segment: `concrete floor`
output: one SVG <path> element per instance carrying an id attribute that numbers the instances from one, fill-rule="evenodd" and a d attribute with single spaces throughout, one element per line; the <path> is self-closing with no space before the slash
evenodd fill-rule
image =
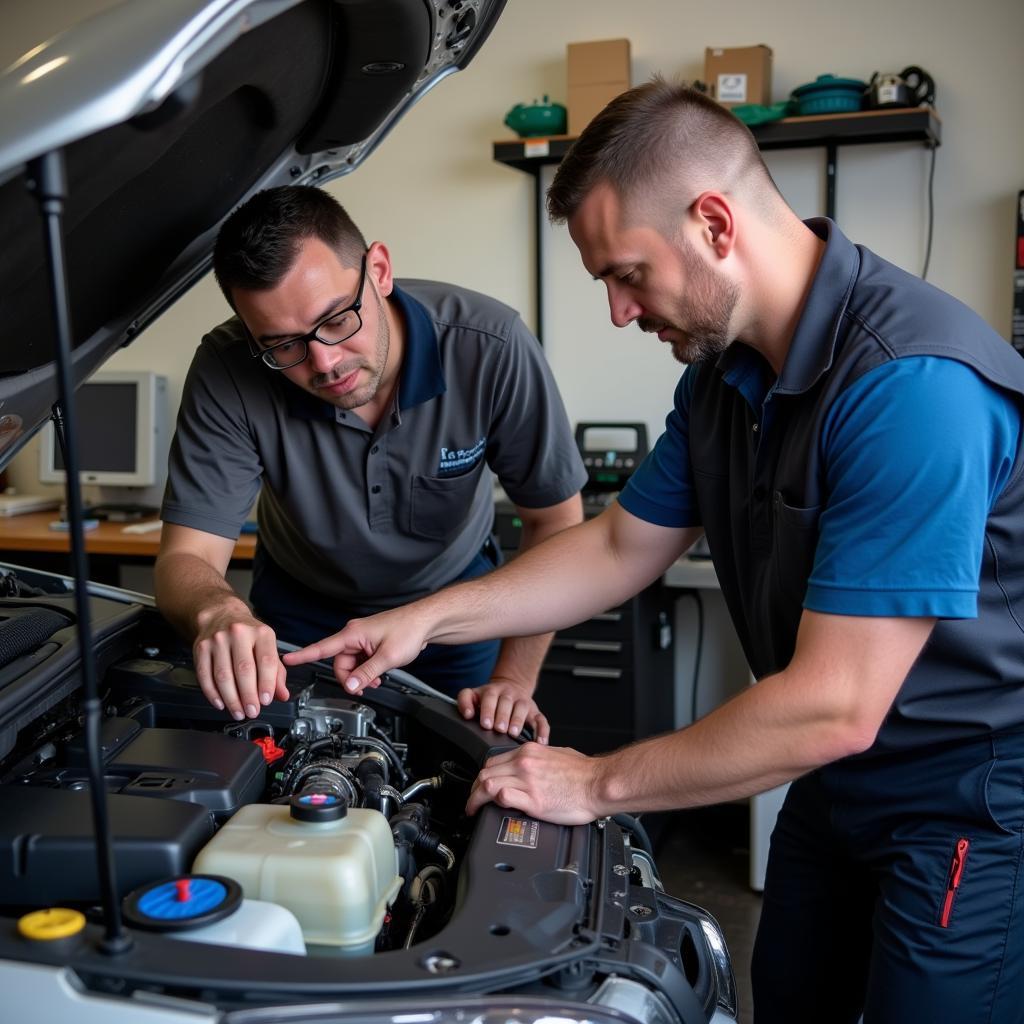
<path id="1" fill-rule="evenodd" d="M 748 885 L 749 839 L 748 810 L 746 802 L 672 813 L 659 826 L 653 837 L 658 867 L 665 889 L 670 893 L 700 905 L 716 919 L 724 932 L 733 963 L 738 988 L 740 1024 L 753 1024 L 749 971 L 752 949 L 761 907 L 761 898 Z"/>

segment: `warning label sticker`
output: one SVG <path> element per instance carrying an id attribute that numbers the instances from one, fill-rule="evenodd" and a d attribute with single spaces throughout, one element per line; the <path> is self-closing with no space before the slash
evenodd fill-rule
<path id="1" fill-rule="evenodd" d="M 538 844 L 539 830 L 539 821 L 532 819 L 506 816 L 502 820 L 497 839 L 497 844 L 523 847 L 536 849 Z"/>

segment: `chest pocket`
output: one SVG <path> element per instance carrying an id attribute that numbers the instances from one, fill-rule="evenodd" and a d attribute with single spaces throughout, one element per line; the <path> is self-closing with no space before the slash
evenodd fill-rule
<path id="1" fill-rule="evenodd" d="M 808 581 L 813 567 L 817 544 L 821 506 L 801 508 L 788 505 L 783 501 L 781 493 L 776 492 L 774 499 L 774 532 L 773 559 L 775 563 L 776 582 L 783 598 L 798 608 L 802 607 Z"/>
<path id="2" fill-rule="evenodd" d="M 422 476 L 414 476 L 412 480 L 410 508 L 410 530 L 413 534 L 430 539 L 446 540 L 459 532 L 472 507 L 483 465 L 481 461 L 467 473 L 459 476 L 442 478 Z"/>

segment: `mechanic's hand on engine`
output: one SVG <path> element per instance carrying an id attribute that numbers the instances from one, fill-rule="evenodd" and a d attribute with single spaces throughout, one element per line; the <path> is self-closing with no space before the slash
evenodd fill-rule
<path id="1" fill-rule="evenodd" d="M 220 711 L 226 708 L 235 720 L 258 717 L 261 705 L 269 705 L 274 698 L 287 701 L 286 670 L 279 657 L 273 628 L 247 614 L 241 614 L 234 608 L 213 612 L 201 620 L 199 632 L 193 646 L 195 669 L 200 688 L 209 702 Z"/>
<path id="2" fill-rule="evenodd" d="M 602 771 L 602 759 L 589 757 L 572 749 L 527 743 L 511 751 L 504 752 L 489 759 L 474 782 L 466 807 L 467 814 L 475 814 L 486 802 L 493 802 L 501 807 L 514 808 L 534 817 L 560 824 L 574 825 L 591 822 L 604 813 L 597 804 L 596 790 Z"/>
<path id="3" fill-rule="evenodd" d="M 284 665 L 293 666 L 332 658 L 335 677 L 349 693 L 358 694 L 367 688 L 379 686 L 382 674 L 388 670 L 406 665 L 415 659 L 426 645 L 425 632 L 405 609 L 396 609 L 361 619 L 353 619 L 340 631 L 297 651 L 283 655 Z"/>
<path id="4" fill-rule="evenodd" d="M 481 687 L 462 689 L 457 696 L 458 709 L 465 719 L 470 719 L 478 715 L 481 727 L 517 737 L 525 724 L 530 726 L 537 741 L 543 744 L 548 743 L 551 728 L 547 719 L 540 711 L 531 694 L 525 691 L 522 685 L 497 676 Z"/>

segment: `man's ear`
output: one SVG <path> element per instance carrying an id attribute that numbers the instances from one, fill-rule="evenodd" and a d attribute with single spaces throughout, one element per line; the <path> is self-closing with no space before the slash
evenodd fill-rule
<path id="1" fill-rule="evenodd" d="M 375 241 L 370 244 L 367 253 L 367 274 L 373 277 L 378 293 L 382 298 L 390 295 L 394 287 L 394 281 L 391 260 L 389 250 L 383 242 Z"/>
<path id="2" fill-rule="evenodd" d="M 726 196 L 719 192 L 707 191 L 699 195 L 691 207 L 692 215 L 698 219 L 701 240 L 712 249 L 718 258 L 723 259 L 732 252 L 736 241 L 736 219 L 732 205 Z"/>

